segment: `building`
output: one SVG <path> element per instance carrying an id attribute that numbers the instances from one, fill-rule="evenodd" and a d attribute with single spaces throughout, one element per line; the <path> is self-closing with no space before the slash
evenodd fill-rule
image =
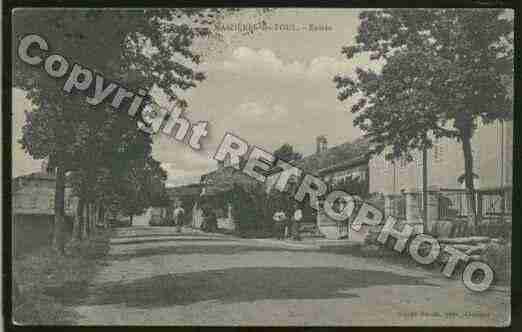
<path id="1" fill-rule="evenodd" d="M 43 162 L 41 171 L 17 177 L 12 180 L 12 221 L 14 236 L 14 251 L 15 255 L 26 253 L 46 245 L 50 245 L 52 236 L 52 232 L 54 221 L 55 176 L 53 170 L 47 167 L 47 163 Z M 65 194 L 65 231 L 70 233 L 72 229 L 72 217 L 76 208 L 76 200 L 72 195 L 72 190 L 66 183 Z"/>
<path id="2" fill-rule="evenodd" d="M 422 225 L 422 202 L 423 176 L 422 153 L 418 151 L 413 152 L 413 161 L 409 162 L 403 160 L 389 161 L 384 159 L 384 153 L 370 158 L 368 154 L 371 146 L 367 139 L 361 138 L 349 143 L 345 143 L 329 149 L 325 137 L 321 136 L 316 139 L 316 154 L 304 158 L 294 164 L 305 172 L 322 178 L 328 185 L 330 190 L 337 184 L 348 178 L 360 180 L 368 186 L 367 192 L 376 204 L 397 217 L 407 219 L 414 224 Z M 472 145 L 475 180 L 475 188 L 480 190 L 477 197 L 477 207 L 480 216 L 494 215 L 506 211 L 509 215 L 511 208 L 511 196 L 513 157 L 513 122 L 497 122 L 487 125 L 479 125 L 472 141 Z M 462 181 L 464 173 L 464 161 L 461 143 L 447 138 L 435 140 L 433 148 L 427 151 L 428 194 L 428 219 L 433 223 L 438 220 L 450 219 L 469 214 L 465 193 L 465 186 Z M 355 240 L 349 230 L 349 225 L 332 220 L 320 212 L 317 216 L 317 226 L 320 232 L 328 238 L 347 238 Z M 442 197 L 448 202 L 448 206 L 444 207 Z M 353 194 L 348 186 L 344 191 Z M 505 200 L 505 209 L 499 205 Z"/>
<path id="3" fill-rule="evenodd" d="M 507 187 L 512 186 L 513 151 L 513 122 L 502 122 L 498 121 L 492 124 L 479 126 L 472 141 L 472 148 L 475 179 L 475 189 Z M 404 160 L 392 161 L 385 160 L 384 154 L 372 158 L 369 163 L 370 180 L 369 189 L 371 193 L 399 194 L 403 191 L 422 191 L 422 155 L 420 151 L 413 152 L 414 159 L 411 163 Z M 464 184 L 458 181 L 464 173 L 464 162 L 461 142 L 452 139 L 442 138 L 434 142 L 434 147 L 427 152 L 428 186 L 431 190 L 442 189 L 465 189 Z"/>
<path id="4" fill-rule="evenodd" d="M 353 142 L 347 142 L 331 148 L 328 148 L 327 138 L 323 135 L 316 138 L 316 153 L 305 157 L 292 163 L 306 174 L 310 174 L 321 178 L 328 186 L 330 191 L 337 188 L 348 180 L 354 181 L 358 184 L 352 188 L 342 188 L 347 192 L 359 195 L 364 193 L 368 193 L 369 187 L 368 186 L 370 174 L 368 164 L 369 159 L 368 154 L 370 145 L 367 139 L 362 138 L 358 139 Z M 350 238 L 349 227 L 348 223 L 339 222 L 332 219 L 322 212 L 317 212 L 305 204 L 304 212 L 304 224 L 309 223 L 314 225 L 319 233 L 327 238 L 333 239 L 344 238 Z M 276 182 L 273 179 L 268 181 L 270 183 Z M 277 173 L 270 176 L 277 177 Z M 318 204 L 322 205 L 322 201 Z"/>
<path id="5" fill-rule="evenodd" d="M 55 194 L 56 178 L 53 170 L 47 167 L 47 163 L 43 161 L 41 171 L 17 177 L 13 179 L 13 191 L 12 195 L 13 209 L 13 215 L 43 215 L 54 216 L 54 198 Z M 72 188 L 66 184 L 65 195 L 65 211 L 66 215 L 73 215 L 76 203 L 75 199 L 72 195 Z"/>
<path id="6" fill-rule="evenodd" d="M 471 143 L 472 145 L 474 182 L 476 201 L 475 207 L 479 225 L 484 221 L 488 223 L 511 220 L 513 168 L 513 121 L 497 121 L 491 124 L 478 126 Z M 461 143 L 447 138 L 435 140 L 433 148 L 427 151 L 427 174 L 428 204 L 427 208 L 428 232 L 438 228 L 438 224 L 458 220 L 467 221 L 472 211 L 463 179 L 464 171 L 464 161 Z M 412 224 L 423 225 L 423 204 L 422 200 L 423 184 L 422 152 L 414 151 L 414 160 L 408 163 L 403 160 L 393 162 L 385 160 L 382 155 L 372 158 L 369 163 L 370 175 L 370 192 L 381 193 L 387 197 L 386 209 L 389 213 L 405 219 Z"/>
<path id="7" fill-rule="evenodd" d="M 369 157 L 371 145 L 368 139 L 361 138 L 329 148 L 326 136 L 318 136 L 316 140 L 316 153 L 290 163 L 299 168 L 305 173 L 321 177 L 332 191 L 347 180 L 359 182 L 353 189 L 349 185 L 341 188 L 346 192 L 366 197 L 385 210 L 387 214 L 392 214 L 422 226 L 422 204 L 421 195 L 423 187 L 423 169 L 421 152 L 413 152 L 413 161 L 409 162 L 403 160 L 389 161 L 384 159 L 384 154 Z M 467 213 L 464 185 L 461 181 L 464 173 L 464 163 L 461 143 L 447 138 L 435 140 L 433 148 L 428 151 L 427 165 L 429 194 L 428 199 L 428 218 L 433 221 L 448 218 L 453 214 L 461 216 Z M 513 122 L 497 122 L 492 124 L 479 126 L 472 141 L 475 181 L 476 189 L 485 190 L 503 188 L 511 188 L 512 182 Z M 233 202 L 223 202 L 220 194 L 229 190 L 236 184 L 245 187 L 255 185 L 257 182 L 239 170 L 221 163 L 216 171 L 204 175 L 201 179 L 202 196 L 211 198 L 219 209 L 218 217 L 233 225 L 234 219 Z M 363 241 L 362 235 L 351 232 L 347 222 L 338 222 L 329 218 L 322 212 L 317 213 L 312 208 L 305 212 L 305 221 L 314 223 L 321 234 L 331 239 L 346 238 L 356 241 Z M 491 213 L 498 213 L 498 207 L 491 207 L 493 203 L 498 204 L 499 198 L 492 199 L 480 197 L 478 205 L 488 205 Z M 267 183 L 273 184 L 278 176 L 277 169 L 269 171 Z M 441 198 L 451 201 L 447 207 L 442 206 Z M 505 202 L 510 211 L 511 198 Z"/>

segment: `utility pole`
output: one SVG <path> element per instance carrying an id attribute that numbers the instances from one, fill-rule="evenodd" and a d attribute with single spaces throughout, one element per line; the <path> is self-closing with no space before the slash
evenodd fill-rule
<path id="1" fill-rule="evenodd" d="M 423 232 L 427 234 L 428 228 L 428 188 L 427 190 L 428 184 L 427 159 L 427 151 L 426 147 L 423 147 L 422 153 L 423 163 L 422 161 L 423 168 L 422 172 L 423 172 L 423 223 Z"/>
<path id="2" fill-rule="evenodd" d="M 392 160 L 393 172 L 393 178 L 392 189 L 394 196 L 396 193 L 396 176 L 397 178 L 396 171 L 396 165 L 395 160 Z"/>
<path id="3" fill-rule="evenodd" d="M 501 154 L 500 160 L 501 158 L 501 166 L 500 183 L 501 205 L 501 222 L 505 221 L 504 220 L 505 208 L 505 201 L 504 180 L 504 121 L 500 119 L 501 123 L 501 142 L 500 146 Z"/>

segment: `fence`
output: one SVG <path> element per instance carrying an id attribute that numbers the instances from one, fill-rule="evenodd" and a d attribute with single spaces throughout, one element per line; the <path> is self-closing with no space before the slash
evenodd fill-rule
<path id="1" fill-rule="evenodd" d="M 442 189 L 435 191 L 428 191 L 429 215 L 438 220 L 449 220 L 464 219 L 470 216 L 472 209 L 470 203 L 470 197 L 471 193 L 464 189 Z M 476 190 L 473 194 L 475 198 L 475 211 L 479 222 L 486 219 L 490 220 L 494 219 L 505 220 L 511 219 L 512 203 L 512 187 L 504 187 L 506 188 L 483 189 Z M 400 220 L 406 218 L 406 195 L 395 195 L 393 196 L 388 196 L 388 206 L 386 209 L 386 214 L 391 215 Z M 414 193 L 418 210 L 419 216 L 423 216 L 423 192 Z M 431 210 L 432 206 L 436 210 Z"/>
<path id="2" fill-rule="evenodd" d="M 512 212 L 512 187 L 507 187 L 505 188 L 501 188 L 485 190 L 481 190 L 477 192 L 478 196 L 477 205 L 478 211 L 478 215 L 482 218 L 499 218 L 504 221 L 507 218 L 511 218 Z"/>
<path id="3" fill-rule="evenodd" d="M 442 189 L 437 193 L 438 197 L 438 220 L 449 220 L 459 218 L 466 218 L 472 211 L 469 205 L 469 197 L 470 193 L 465 190 L 457 189 Z M 477 198 L 477 194 L 475 192 L 475 198 Z"/>
<path id="4" fill-rule="evenodd" d="M 504 187 L 506 188 L 484 189 L 476 190 L 473 194 L 475 198 L 475 210 L 477 217 L 480 221 L 484 219 L 497 219 L 504 220 L 511 217 L 512 205 L 512 187 Z M 468 217 L 472 211 L 470 204 L 470 195 L 473 195 L 466 190 L 442 189 L 438 193 L 438 220 L 449 220 Z"/>
<path id="5" fill-rule="evenodd" d="M 396 196 L 391 196 L 387 198 L 390 200 L 389 205 L 390 203 L 389 209 L 386 214 L 388 214 L 399 220 L 403 220 L 406 219 L 406 199 L 405 195 L 394 195 Z"/>

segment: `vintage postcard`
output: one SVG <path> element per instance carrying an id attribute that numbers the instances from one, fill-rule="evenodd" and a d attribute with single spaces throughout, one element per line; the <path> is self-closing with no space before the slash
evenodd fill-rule
<path id="1" fill-rule="evenodd" d="M 19 325 L 131 325 L 160 326 L 193 325 L 229 326 L 509 326 L 511 322 L 511 273 L 513 145 L 514 11 L 509 9 L 187 8 L 17 8 L 12 11 L 12 323 Z"/>

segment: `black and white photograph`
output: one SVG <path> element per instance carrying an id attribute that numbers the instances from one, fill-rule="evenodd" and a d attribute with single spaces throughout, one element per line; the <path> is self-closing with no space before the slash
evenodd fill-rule
<path id="1" fill-rule="evenodd" d="M 11 325 L 90 326 L 471 326 L 502 327 L 511 326 L 511 277 L 514 98 L 514 9 L 505 8 L 163 8 L 159 7 L 77 8 L 19 7 L 11 9 L 11 44 L 3 45 L 11 55 L 11 86 L 2 88 L 12 106 L 2 120 L 11 122 L 11 179 L 11 204 L 2 207 L 11 211 L 10 233 L 11 281 Z"/>

